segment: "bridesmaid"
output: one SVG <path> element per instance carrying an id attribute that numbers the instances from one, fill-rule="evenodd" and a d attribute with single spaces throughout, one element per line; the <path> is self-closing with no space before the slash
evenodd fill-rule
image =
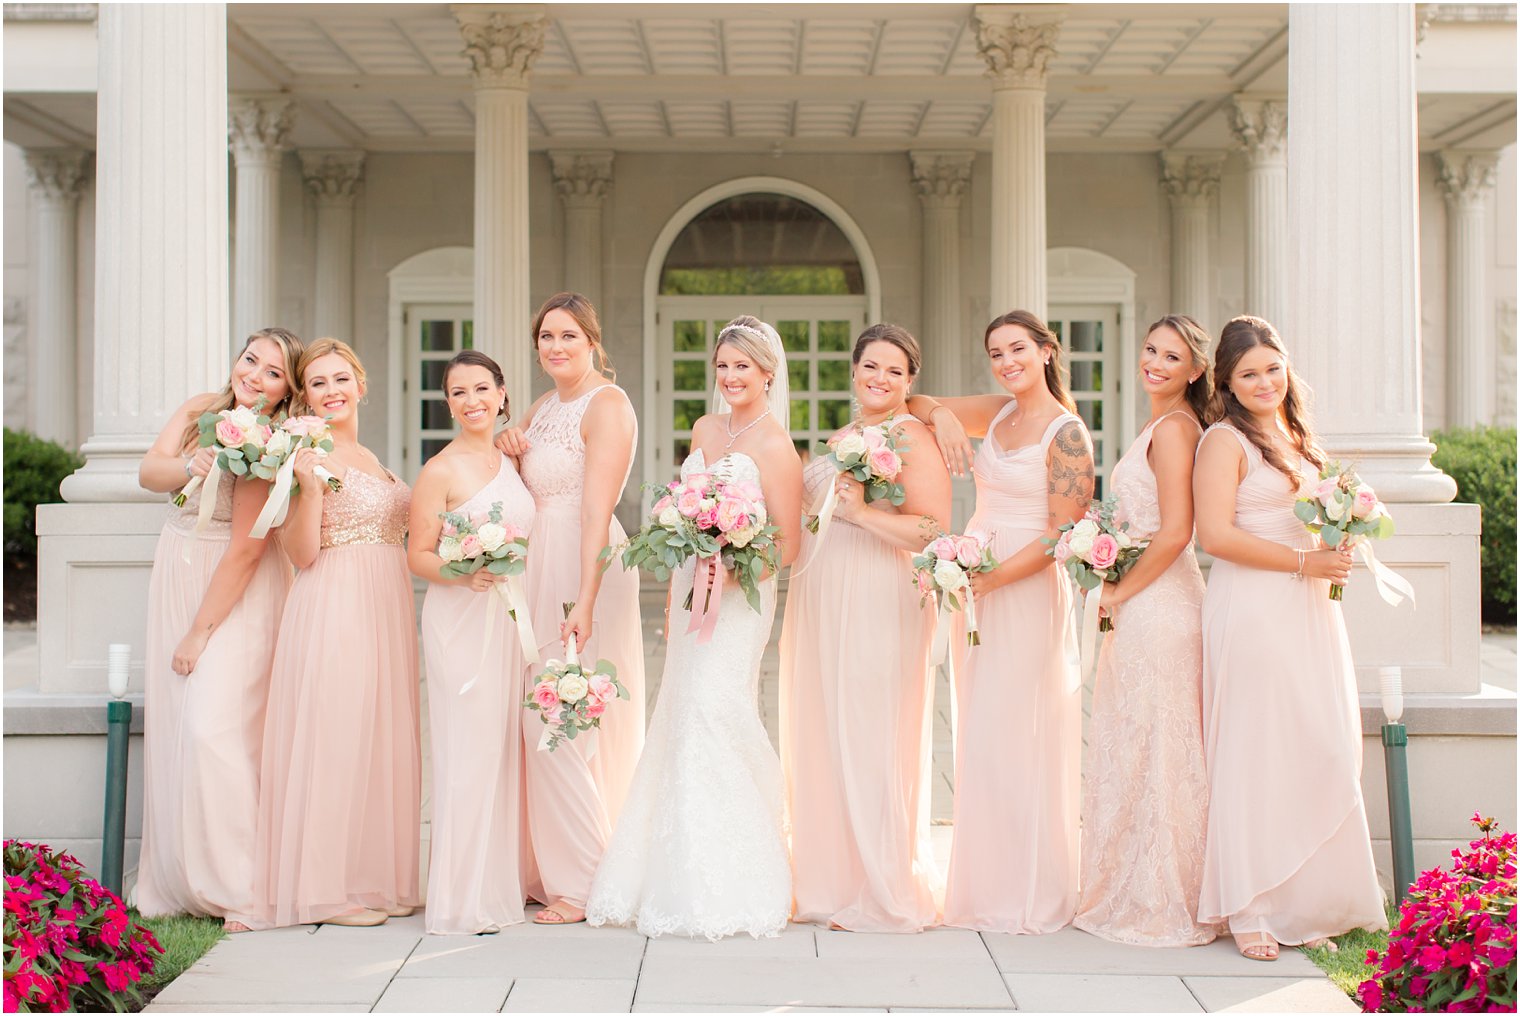
<path id="1" fill-rule="evenodd" d="M 1077 901 L 1081 710 L 1070 582 L 1044 551 L 1060 526 L 1084 515 L 1094 489 L 1092 442 L 1069 394 L 1059 341 L 1041 319 L 1018 309 L 992 320 L 983 338 L 994 377 L 1008 394 L 916 401 L 914 411 L 933 421 L 939 440 L 957 466 L 967 460 L 967 435 L 984 439 L 973 460 L 977 507 L 967 531 L 990 534 L 998 569 L 973 577 L 982 644 L 970 653 L 957 638 L 956 683 L 958 727 L 954 832 L 943 918 L 947 925 L 1008 933 L 1046 933 L 1070 923 Z"/>
<path id="2" fill-rule="evenodd" d="M 940 879 L 929 840 L 931 683 L 928 657 L 934 626 L 933 605 L 922 605 L 913 581 L 911 560 L 951 519 L 950 476 L 925 426 L 904 412 L 909 390 L 922 362 L 918 341 L 898 325 L 876 324 L 861 333 L 853 349 L 853 393 L 861 412 L 856 421 L 833 437 L 886 422 L 906 446 L 900 478 L 907 498 L 896 510 L 884 499 L 865 504 L 860 483 L 837 474 L 827 458 L 817 457 L 805 468 L 803 504 L 817 507 L 828 483 L 839 488 L 838 511 L 825 539 L 803 549 L 803 565 L 792 575 L 780 643 L 780 742 L 790 818 L 795 920 L 866 932 L 917 932 L 936 923 Z"/>
<path id="3" fill-rule="evenodd" d="M 1253 960 L 1275 960 L 1280 944 L 1315 944 L 1354 928 L 1386 928 L 1360 783 L 1362 733 L 1355 675 L 1340 604 L 1329 599 L 1328 583 L 1346 584 L 1352 563 L 1349 552 L 1321 547 L 1293 513 L 1301 480 L 1314 478 L 1325 459 L 1315 443 L 1307 412 L 1308 389 L 1293 371 L 1275 328 L 1257 317 L 1237 317 L 1224 327 L 1216 353 L 1218 386 L 1211 402 L 1212 425 L 1201 443 L 1194 479 L 1198 534 L 1202 548 L 1214 557 L 1202 612 L 1204 741 L 1211 795 L 1198 921 L 1207 924 L 1228 922 L 1240 952 Z"/>
<path id="4" fill-rule="evenodd" d="M 517 860 L 521 842 L 523 651 L 504 602 L 493 589 L 503 578 L 482 569 L 465 578 L 442 578 L 438 547 L 442 530 L 441 511 L 486 514 L 499 504 L 501 523 L 527 533 L 533 522 L 533 504 L 514 463 L 493 445 L 494 423 L 508 412 L 504 376 L 497 362 L 477 350 L 464 350 L 446 364 L 442 385 L 451 417 L 459 422 L 461 433 L 423 466 L 411 501 L 408 560 L 412 572 L 430 582 L 421 616 L 422 644 L 428 684 L 433 783 L 430 860 L 425 927 L 432 934 L 494 933 L 524 920 L 523 893 Z"/>
<path id="5" fill-rule="evenodd" d="M 1190 317 L 1169 314 L 1150 327 L 1140 355 L 1140 380 L 1151 401 L 1150 420 L 1113 471 L 1111 481 L 1134 538 L 1150 541 L 1137 563 L 1119 582 L 1103 589 L 1103 605 L 1117 620 L 1100 653 L 1088 732 L 1082 823 L 1080 893 L 1075 926 L 1112 941 L 1153 946 L 1205 945 L 1217 932 L 1195 921 L 1202 870 L 1208 794 L 1203 755 L 1201 700 L 1202 662 L 1201 619 L 1204 585 L 1193 550 L 1193 463 L 1211 390 L 1207 333 Z"/>
<path id="6" fill-rule="evenodd" d="M 147 710 L 144 743 L 144 824 L 135 903 L 144 916 L 179 914 L 222 916 L 247 910 L 252 881 L 252 848 L 265 701 L 277 624 L 291 578 L 290 565 L 279 547 L 248 536 L 269 492 L 266 482 L 223 475 L 215 492 L 216 506 L 208 530 L 195 535 L 201 492 L 191 493 L 184 507 L 171 510 L 158 542 L 149 590 L 145 674 Z M 191 476 L 206 477 L 216 456 L 211 448 L 198 449 L 198 418 L 204 413 L 263 404 L 262 413 L 283 413 L 294 389 L 302 342 L 286 329 L 269 328 L 252 334 L 237 358 L 228 381 L 221 391 L 194 396 L 173 415 L 139 467 L 142 487 L 165 494 L 183 487 Z M 227 931 L 247 930 L 238 921 L 228 921 Z"/>
<path id="7" fill-rule="evenodd" d="M 359 441 L 358 408 L 367 391 L 364 367 L 348 344 L 326 337 L 305 350 L 298 368 L 304 410 L 328 418 L 335 447 L 324 464 L 343 484 L 335 493 L 313 474 L 320 457 L 310 449 L 298 452 L 294 470 L 300 489 L 279 532 L 298 573 L 285 606 L 273 666 L 263 750 L 256 839 L 255 910 L 246 923 L 256 928 L 318 923 L 366 926 L 411 913 L 419 903 L 420 771 L 417 650 L 413 595 L 403 550 L 411 492 Z"/>
<path id="8" fill-rule="evenodd" d="M 555 385 L 528 410 L 522 431 L 507 431 L 498 437 L 498 447 L 522 461 L 522 477 L 536 505 L 526 582 L 533 623 L 543 657 L 562 656 L 563 644 L 575 637 L 582 659 L 611 661 L 631 698 L 609 707 L 597 736 L 565 743 L 553 752 L 537 750 L 543 724 L 536 713 L 525 711 L 522 730 L 526 751 L 528 827 L 540 885 L 530 875 L 528 890 L 550 904 L 534 917 L 537 924 L 561 924 L 581 922 L 594 875 L 619 813 L 643 745 L 645 704 L 638 572 L 624 570 L 618 561 L 604 570 L 597 558 L 604 547 L 624 542 L 626 534 L 612 514 L 632 468 L 637 422 L 627 394 L 613 382 L 594 306 L 581 294 L 559 293 L 544 303 L 534 320 L 533 333 L 539 363 Z M 561 605 L 574 603 L 566 617 Z"/>

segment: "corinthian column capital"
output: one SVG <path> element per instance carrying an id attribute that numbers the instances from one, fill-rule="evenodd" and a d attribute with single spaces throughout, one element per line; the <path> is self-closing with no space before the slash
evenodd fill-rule
<path id="1" fill-rule="evenodd" d="M 477 87 L 509 87 L 526 89 L 531 68 L 543 51 L 548 19 L 535 10 L 482 8 L 472 5 L 457 5 L 452 8 L 465 43 L 464 55 L 469 59 Z"/>
<path id="2" fill-rule="evenodd" d="M 1221 153 L 1202 153 L 1164 152 L 1161 157 L 1162 185 L 1174 204 L 1207 203 L 1217 194 L 1225 156 Z"/>
<path id="3" fill-rule="evenodd" d="M 89 153 L 81 149 L 55 149 L 33 150 L 24 153 L 29 184 L 34 193 L 48 199 L 73 202 L 80 196 L 86 179 Z"/>
<path id="4" fill-rule="evenodd" d="M 321 202 L 349 203 L 353 200 L 362 174 L 365 152 L 358 150 L 308 150 L 299 152 L 303 182 L 307 190 Z"/>
<path id="5" fill-rule="evenodd" d="M 288 146 L 295 113 L 295 103 L 285 96 L 233 98 L 228 108 L 230 142 L 238 164 L 255 159 L 278 159 L 280 153 Z"/>
<path id="6" fill-rule="evenodd" d="M 912 180 L 915 189 L 926 206 L 958 207 L 970 180 L 971 169 L 976 153 L 969 151 L 914 151 L 910 153 Z"/>
<path id="7" fill-rule="evenodd" d="M 1445 150 L 1438 153 L 1439 174 L 1437 182 L 1449 206 L 1459 208 L 1482 207 L 1495 187 L 1498 152 Z"/>
<path id="8" fill-rule="evenodd" d="M 609 151 L 577 152 L 549 152 L 555 190 L 567 206 L 595 206 L 601 203 L 611 184 L 613 153 Z"/>
<path id="9" fill-rule="evenodd" d="M 1253 165 L 1285 161 L 1287 136 L 1287 106 L 1283 100 L 1235 95 L 1228 111 L 1230 127 L 1236 148 L 1243 152 Z"/>
<path id="10" fill-rule="evenodd" d="M 1061 26 L 1060 18 L 1042 15 L 1037 18 L 994 5 L 975 7 L 974 17 L 978 50 L 988 65 L 987 75 L 995 81 L 995 87 L 1044 90 L 1046 86 L 1048 64 L 1056 52 L 1055 46 Z"/>

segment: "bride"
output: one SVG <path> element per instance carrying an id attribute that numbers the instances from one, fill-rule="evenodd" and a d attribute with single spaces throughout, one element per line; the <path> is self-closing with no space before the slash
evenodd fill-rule
<path id="1" fill-rule="evenodd" d="M 777 581 L 772 574 L 761 583 L 761 614 L 750 608 L 737 582 L 724 583 L 717 626 L 710 641 L 698 645 L 687 609 L 668 609 L 668 650 L 658 701 L 624 809 L 594 880 L 586 911 L 589 924 L 635 925 L 645 935 L 675 934 L 716 939 L 743 932 L 756 937 L 778 935 L 790 916 L 792 897 L 789 864 L 783 831 L 782 769 L 758 713 L 758 669 L 773 626 Z M 705 470 L 723 479 L 759 483 L 771 522 L 779 526 L 783 566 L 793 561 L 801 539 L 802 466 L 787 429 L 788 391 L 783 349 L 775 329 L 751 316 L 740 316 L 720 331 L 714 350 L 715 413 L 701 417 L 693 427 L 691 452 L 681 466 L 682 477 Z M 692 560 L 671 578 L 670 605 L 683 603 L 696 571 L 717 568 L 712 559 Z"/>

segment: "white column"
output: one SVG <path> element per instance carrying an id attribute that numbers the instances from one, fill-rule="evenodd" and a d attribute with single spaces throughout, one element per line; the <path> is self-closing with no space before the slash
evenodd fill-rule
<path id="1" fill-rule="evenodd" d="M 352 342 L 353 242 L 354 203 L 366 153 L 354 150 L 303 150 L 300 154 L 303 179 L 316 204 L 316 252 L 314 308 L 311 338 L 330 336 Z"/>
<path id="2" fill-rule="evenodd" d="M 1440 152 L 1438 184 L 1446 199 L 1447 221 L 1446 363 L 1447 367 L 1446 427 L 1469 427 L 1494 423 L 1495 384 L 1494 311 L 1489 295 L 1487 225 L 1489 214 L 1489 198 L 1495 188 L 1498 157 L 1496 152 Z"/>
<path id="3" fill-rule="evenodd" d="M 563 203 L 565 219 L 563 289 L 582 293 L 598 306 L 601 302 L 603 267 L 602 214 L 604 200 L 611 183 L 613 153 L 609 151 L 591 152 L 549 152 L 556 191 Z"/>
<path id="4" fill-rule="evenodd" d="M 1293 4 L 1289 24 L 1289 199 L 1289 281 L 1284 322 L 1275 322 L 1313 390 L 1316 428 L 1334 457 L 1353 463 L 1387 502 L 1448 502 L 1456 494 L 1453 481 L 1429 463 L 1433 447 L 1422 434 L 1417 161 L 1415 110 L 1414 15 L 1408 4 Z"/>
<path id="5" fill-rule="evenodd" d="M 1242 311 L 1275 323 L 1284 319 L 1287 260 L 1287 110 L 1286 101 L 1237 95 L 1230 109 L 1230 123 L 1236 146 L 1244 155 L 1247 163 L 1246 256 L 1246 305 Z"/>
<path id="6" fill-rule="evenodd" d="M 42 437 L 70 447 L 77 446 L 77 244 L 76 239 L 78 202 L 85 181 L 88 153 L 77 149 L 27 151 L 26 163 L 32 201 L 36 210 L 32 245 L 33 265 L 28 323 L 30 358 L 28 405 L 32 430 Z"/>
<path id="7" fill-rule="evenodd" d="M 548 21 L 538 14 L 461 4 L 454 8 L 474 74 L 475 103 L 474 260 L 474 345 L 497 360 L 503 369 L 509 396 L 515 405 L 526 405 L 530 384 L 530 344 L 528 336 L 532 310 L 529 293 L 528 91 L 530 69 L 543 48 Z"/>
<path id="8" fill-rule="evenodd" d="M 1168 312 L 1189 315 L 1209 331 L 1213 314 L 1211 280 L 1213 268 L 1211 245 L 1213 211 L 1217 197 L 1224 156 L 1216 153 L 1165 152 L 1161 157 L 1162 184 L 1169 197 L 1171 206 L 1171 304 Z"/>
<path id="9" fill-rule="evenodd" d="M 294 103 L 286 97 L 235 98 L 230 109 L 230 135 L 235 167 L 235 219 L 233 265 L 233 309 L 231 345 L 239 347 L 250 333 L 278 323 L 279 207 L 280 170 L 294 115 Z"/>
<path id="10" fill-rule="evenodd" d="M 61 493 L 70 501 L 163 500 L 137 486 L 137 463 L 169 416 L 189 395 L 214 389 L 225 380 L 228 364 L 227 68 L 225 4 L 106 4 L 99 9 L 94 397 L 92 435 L 83 447 L 87 465 L 64 481 Z"/>
<path id="11" fill-rule="evenodd" d="M 912 181 L 923 206 L 923 315 L 919 337 L 925 353 L 925 389 L 956 396 L 964 390 L 961 366 L 969 337 L 962 332 L 961 305 L 961 244 L 960 213 L 962 198 L 968 185 L 975 153 L 968 151 L 910 151 Z"/>
<path id="12" fill-rule="evenodd" d="M 998 6 L 975 7 L 978 48 L 994 83 L 992 121 L 991 312 L 994 316 L 1020 308 L 1044 317 L 1047 311 L 1046 268 L 1045 106 L 1047 69 L 1060 28 L 1060 18 L 1047 15 L 1033 17 Z"/>

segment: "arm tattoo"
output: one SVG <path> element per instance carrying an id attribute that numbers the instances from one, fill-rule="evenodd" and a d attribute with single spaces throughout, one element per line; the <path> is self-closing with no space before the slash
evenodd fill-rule
<path id="1" fill-rule="evenodd" d="M 1061 428 L 1054 439 L 1056 454 L 1052 456 L 1049 478 L 1048 493 L 1085 503 L 1091 500 L 1095 485 L 1094 467 L 1081 424 L 1073 422 Z"/>

